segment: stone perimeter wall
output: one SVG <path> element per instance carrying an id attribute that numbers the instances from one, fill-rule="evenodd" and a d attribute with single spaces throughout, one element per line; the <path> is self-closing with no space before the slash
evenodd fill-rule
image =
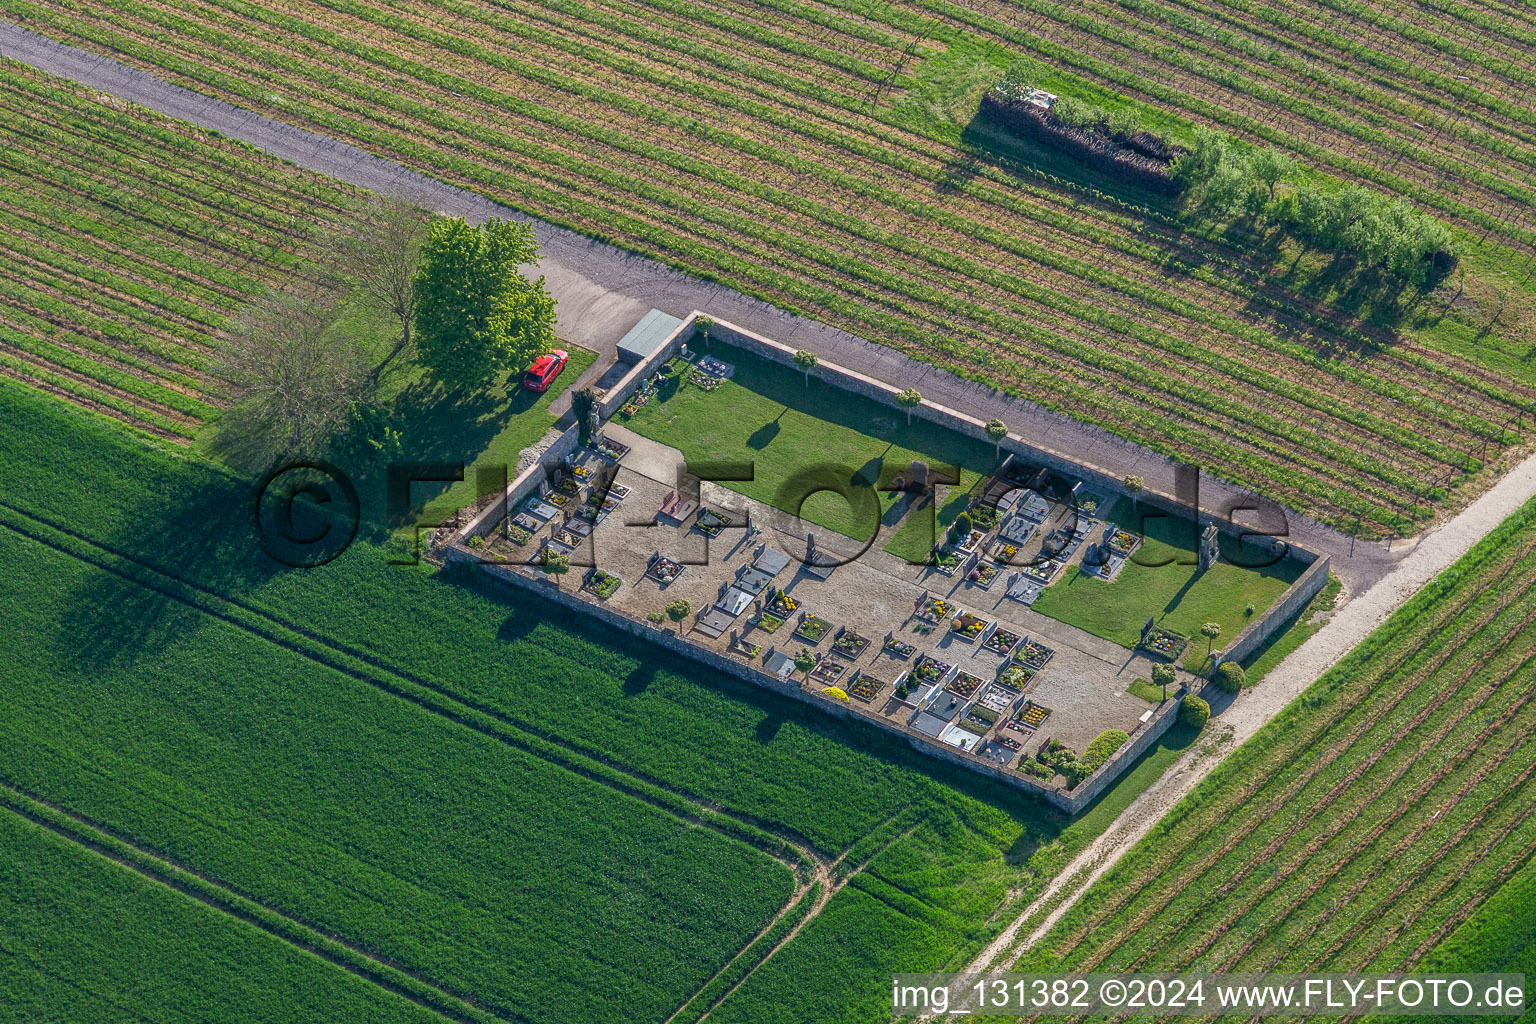
<path id="1" fill-rule="evenodd" d="M 1300 612 L 1305 606 L 1326 584 L 1329 579 L 1331 556 L 1322 556 L 1315 559 L 1287 591 L 1239 634 L 1236 639 L 1212 661 L 1217 666 L 1223 661 L 1240 661 L 1259 647 L 1290 618 Z"/>
<path id="2" fill-rule="evenodd" d="M 584 614 L 691 659 L 715 671 L 722 672 L 842 718 L 858 720 L 901 739 L 923 754 L 956 765 L 1037 796 L 1068 814 L 1077 814 L 1116 779 L 1122 769 L 1147 749 L 1170 727 L 1178 714 L 1179 700 L 1171 700 L 1102 767 L 1071 792 L 1058 784 L 1048 785 L 1016 771 L 994 765 L 936 742 L 902 724 L 859 712 L 849 703 L 829 698 L 815 689 L 781 679 L 753 665 L 690 642 L 670 630 L 643 623 L 604 606 L 598 599 L 584 592 L 559 588 L 527 571 L 505 565 L 480 562 L 482 570 L 577 613 Z M 480 561 L 474 552 L 452 544 L 445 550 L 449 561 Z"/>
<path id="3" fill-rule="evenodd" d="M 1231 645 L 1212 660 L 1212 668 L 1222 660 L 1239 660 L 1258 647 L 1327 583 L 1330 558 L 1287 543 L 1288 554 L 1310 565 L 1282 596 L 1243 629 Z M 1099 467 L 1076 461 L 1061 453 L 1034 445 L 1011 433 L 1001 440 L 999 447 L 1032 464 L 1046 466 L 1064 476 L 1083 479 L 1091 487 L 1111 495 L 1123 492 L 1122 480 Z M 825 361 L 811 371 L 836 386 L 905 412 L 895 401 L 901 388 Z M 735 325 L 716 320 L 709 336 L 781 364 L 791 366 L 795 349 Z M 911 410 L 914 415 L 941 426 L 990 443 L 984 421 L 926 400 Z M 1198 520 L 1197 512 L 1171 495 L 1144 489 L 1135 498 L 1179 516 Z M 1223 517 L 1207 517 L 1223 533 L 1255 543 L 1254 535 L 1241 525 Z"/>
<path id="4" fill-rule="evenodd" d="M 852 717 L 901 738 L 923 753 L 1031 793 L 1069 814 L 1078 814 L 1117 779 L 1122 771 L 1167 732 L 1177 718 L 1183 694 L 1163 704 L 1101 768 L 1070 791 L 1058 784 L 1047 785 L 1019 771 L 1000 767 L 937 742 L 904 725 L 857 711 L 854 707 L 688 641 L 673 633 L 615 612 L 579 590 L 567 592 L 530 573 L 506 566 L 481 562 L 481 567 L 492 575 L 528 589 L 571 610 L 593 616 L 611 626 L 639 636 L 700 663 L 843 718 Z M 444 552 L 449 560 L 480 562 L 477 554 L 462 545 L 472 536 L 485 536 L 547 478 L 547 471 L 578 447 L 579 429 L 573 424 L 507 487 L 503 500 L 491 504 L 452 537 Z M 1328 579 L 1329 559 L 1291 545 L 1290 552 L 1312 564 L 1276 602 L 1242 632 L 1223 656 L 1239 659 L 1257 647 L 1319 591 Z M 598 404 L 604 422 L 613 415 L 654 369 L 674 356 L 694 333 L 694 321 L 704 314 L 694 310 L 649 357 L 632 368 Z M 1105 470 L 1031 444 L 1010 433 L 999 446 L 1015 455 L 1113 494 L 1123 490 L 1121 481 Z M 825 361 L 812 371 L 839 387 L 900 410 L 895 398 L 902 389 Z M 795 349 L 718 319 L 710 329 L 710 337 L 791 367 Z M 941 426 L 991 443 L 983 421 L 924 399 L 911 413 Z M 1144 489 L 1137 497 L 1173 514 L 1192 518 L 1192 510 L 1170 495 Z M 1212 518 L 1219 529 L 1233 536 L 1245 535 L 1245 529 L 1227 519 Z"/>

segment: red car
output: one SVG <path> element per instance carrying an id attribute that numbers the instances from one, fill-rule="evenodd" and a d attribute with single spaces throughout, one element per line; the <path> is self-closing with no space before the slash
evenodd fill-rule
<path id="1" fill-rule="evenodd" d="M 523 381 L 523 387 L 532 392 L 544 393 L 566 365 L 569 357 L 567 351 L 555 349 L 539 357 L 526 372 Z"/>

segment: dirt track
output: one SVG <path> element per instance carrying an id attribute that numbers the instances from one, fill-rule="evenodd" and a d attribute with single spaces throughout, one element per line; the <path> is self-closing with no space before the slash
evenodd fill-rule
<path id="1" fill-rule="evenodd" d="M 1343 606 L 1320 631 L 1268 673 L 1260 685 L 1242 694 L 1214 720 L 1211 728 L 1220 739 L 1214 752 L 1202 753 L 1208 742 L 1191 749 L 1122 812 L 1110 828 L 1078 855 L 967 968 L 968 972 L 1009 968 L 1055 924 L 1092 882 L 1108 871 L 1157 821 L 1234 750 L 1336 663 L 1437 574 L 1444 570 L 1536 493 L 1536 456 L 1531 456 L 1454 519 L 1420 537 L 1412 552 L 1391 572 Z M 1034 907 L 1048 905 L 1054 899 L 1060 900 L 1020 944 L 1015 944 Z"/>

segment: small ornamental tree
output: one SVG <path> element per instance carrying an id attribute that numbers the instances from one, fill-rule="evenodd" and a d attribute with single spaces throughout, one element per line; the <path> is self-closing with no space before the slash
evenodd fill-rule
<path id="1" fill-rule="evenodd" d="M 691 603 L 686 599 L 677 599 L 666 606 L 666 614 L 675 624 L 681 624 L 692 612 Z"/>
<path id="2" fill-rule="evenodd" d="M 581 388 L 572 393 L 571 409 L 578 426 L 580 444 L 585 445 L 592 441 L 591 432 L 591 413 L 597 404 L 596 394 L 589 388 Z"/>
<path id="3" fill-rule="evenodd" d="M 1206 725 L 1210 718 L 1210 705 L 1202 699 L 1193 695 L 1185 695 L 1179 713 L 1180 722 L 1201 729 Z"/>
<path id="4" fill-rule="evenodd" d="M 1145 485 L 1142 477 L 1138 475 L 1126 475 L 1123 480 L 1123 487 L 1129 493 L 1134 494 L 1143 490 Z"/>
<path id="5" fill-rule="evenodd" d="M 553 553 L 550 548 L 545 548 L 541 556 L 541 568 L 555 579 L 557 589 L 560 585 L 561 577 L 570 571 L 570 560 L 568 555 Z"/>
<path id="6" fill-rule="evenodd" d="M 994 441 L 995 449 L 995 454 L 1000 455 L 1000 441 L 1008 436 L 1008 427 L 1004 421 L 995 417 L 986 423 L 985 428 L 988 437 Z"/>
<path id="7" fill-rule="evenodd" d="M 804 648 L 795 656 L 794 661 L 795 666 L 799 671 L 808 673 L 814 668 L 817 662 L 816 656 L 807 648 Z"/>
<path id="8" fill-rule="evenodd" d="M 1176 680 L 1176 674 L 1173 666 L 1169 664 L 1157 664 L 1151 668 L 1151 682 L 1162 687 L 1162 700 L 1167 701 L 1167 688 Z"/>
<path id="9" fill-rule="evenodd" d="M 1207 638 L 1208 644 L 1207 661 L 1210 658 L 1215 639 L 1219 637 L 1221 633 L 1221 627 L 1218 623 L 1212 622 L 1205 622 L 1200 628 L 1201 635 Z"/>
<path id="10" fill-rule="evenodd" d="M 709 338 L 709 332 L 715 326 L 715 322 L 712 317 L 701 315 L 694 320 L 694 327 L 698 335 L 703 342 L 707 343 Z"/>
<path id="11" fill-rule="evenodd" d="M 968 512 L 962 511 L 955 520 L 950 531 L 950 540 L 955 543 L 964 544 L 969 538 L 970 534 L 974 527 L 973 521 Z"/>
<path id="12" fill-rule="evenodd" d="M 1228 693 L 1238 693 L 1246 683 L 1246 676 L 1245 671 L 1239 663 L 1234 661 L 1226 661 L 1219 665 L 1214 677 L 1215 683 L 1224 691 Z"/>
<path id="13" fill-rule="evenodd" d="M 819 362 L 818 356 L 813 352 L 802 349 L 796 351 L 793 356 L 793 364 L 804 372 L 806 386 L 808 387 L 809 373 Z"/>
<path id="14" fill-rule="evenodd" d="M 905 388 L 896 397 L 897 405 L 907 410 L 908 422 L 910 427 L 913 409 L 922 403 L 923 399 L 919 391 L 914 388 Z"/>

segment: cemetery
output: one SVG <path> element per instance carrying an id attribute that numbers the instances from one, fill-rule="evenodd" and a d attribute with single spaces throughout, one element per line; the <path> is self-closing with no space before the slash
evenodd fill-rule
<path id="1" fill-rule="evenodd" d="M 1282 569 L 1248 569 L 1229 560 L 1239 549 L 1209 521 L 1183 546 L 1177 531 L 1193 532 L 1194 520 L 1159 508 L 1155 528 L 1137 531 L 1137 504 L 1111 480 L 1028 460 L 1029 450 L 972 442 L 961 421 L 908 431 L 892 412 L 853 390 L 830 403 L 826 395 L 795 397 L 803 375 L 787 369 L 776 381 L 767 360 L 716 339 L 705 353 L 679 341 L 637 372 L 629 393 L 604 396 L 596 414 L 509 487 L 506 509 L 491 508 L 465 530 L 476 542 L 460 546 L 496 572 L 716 665 L 847 715 L 860 716 L 921 749 L 1046 793 L 1070 807 L 1095 789 L 1081 772 L 1091 743 L 1106 733 L 1131 737 L 1108 756 L 1103 771 L 1113 775 L 1171 719 L 1184 692 L 1201 692 L 1223 653 L 1212 636 L 1187 627 L 1184 602 L 1223 627 L 1217 634 L 1238 649 L 1276 601 L 1319 576 L 1294 555 Z M 1166 700 L 1150 704 L 1132 685 L 1170 662 L 1178 674 Z M 751 465 L 754 473 L 694 473 L 709 465 Z M 810 486 L 795 479 L 794 462 L 813 458 Z M 915 559 L 911 543 L 927 515 L 928 542 Z M 663 436 L 700 438 L 692 452 L 666 443 Z M 603 420 L 600 409 L 631 413 Z M 963 453 L 971 463 L 943 463 Z M 1142 564 L 1149 552 L 1165 563 Z"/>

